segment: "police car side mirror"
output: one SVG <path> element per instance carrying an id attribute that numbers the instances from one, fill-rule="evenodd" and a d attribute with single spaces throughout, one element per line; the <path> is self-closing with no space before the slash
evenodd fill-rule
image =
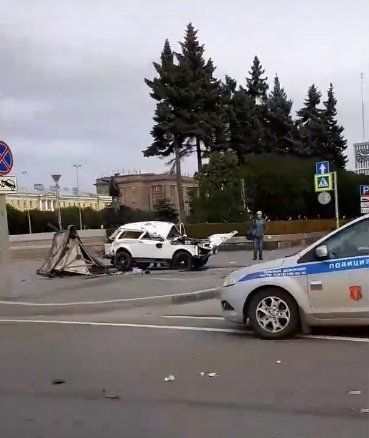
<path id="1" fill-rule="evenodd" d="M 328 249 L 326 245 L 322 245 L 318 247 L 315 250 L 316 257 L 320 259 L 327 258 L 328 256 Z"/>

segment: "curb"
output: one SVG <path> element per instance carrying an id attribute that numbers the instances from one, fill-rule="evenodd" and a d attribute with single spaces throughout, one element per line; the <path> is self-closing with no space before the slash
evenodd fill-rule
<path id="1" fill-rule="evenodd" d="M 213 288 L 211 289 L 201 290 L 193 292 L 150 297 L 133 298 L 98 301 L 66 303 L 40 303 L 8 301 L 0 301 L 0 316 L 37 315 L 42 315 L 99 313 L 111 310 L 142 307 L 148 305 L 176 305 L 185 304 L 193 302 L 205 301 L 218 298 L 220 294 L 220 288 Z"/>

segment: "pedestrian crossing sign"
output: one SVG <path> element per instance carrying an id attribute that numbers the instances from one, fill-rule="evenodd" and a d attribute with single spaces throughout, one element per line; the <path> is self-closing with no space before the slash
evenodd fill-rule
<path id="1" fill-rule="evenodd" d="M 328 173 L 326 174 L 318 174 L 314 175 L 315 188 L 315 192 L 320 192 L 333 190 L 333 184 L 332 173 Z"/>

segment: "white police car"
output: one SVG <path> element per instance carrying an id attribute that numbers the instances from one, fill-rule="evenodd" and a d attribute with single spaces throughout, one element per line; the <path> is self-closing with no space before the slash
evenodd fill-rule
<path id="1" fill-rule="evenodd" d="M 225 319 L 232 322 L 241 323 L 249 322 L 257 334 L 266 339 L 278 339 L 291 336 L 300 330 L 313 326 L 335 325 L 360 325 L 369 326 L 369 215 L 365 215 L 336 230 L 297 254 L 288 257 L 255 265 L 239 270 L 226 277 L 221 293 L 221 303 Z"/>

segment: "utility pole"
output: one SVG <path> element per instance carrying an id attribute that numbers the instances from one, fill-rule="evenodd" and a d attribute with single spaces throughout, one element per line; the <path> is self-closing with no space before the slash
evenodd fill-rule
<path id="1" fill-rule="evenodd" d="M 362 124 L 362 131 L 363 141 L 365 141 L 366 134 L 365 129 L 365 114 L 364 95 L 364 73 L 362 72 L 360 73 L 361 79 L 361 106 Z"/>

